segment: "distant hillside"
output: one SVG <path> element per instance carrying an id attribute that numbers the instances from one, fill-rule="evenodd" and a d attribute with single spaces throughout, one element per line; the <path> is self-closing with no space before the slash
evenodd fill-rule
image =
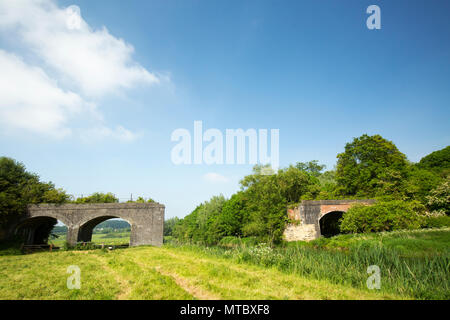
<path id="1" fill-rule="evenodd" d="M 95 228 L 95 229 L 99 229 L 103 228 L 103 229 L 107 228 L 116 229 L 125 229 L 130 228 L 130 224 L 126 221 L 122 220 L 108 220 L 98 224 Z"/>
<path id="2" fill-rule="evenodd" d="M 54 226 L 53 230 L 52 231 L 53 234 L 67 233 L 67 226 L 63 225 L 64 226 Z"/>
<path id="3" fill-rule="evenodd" d="M 105 229 L 126 229 L 130 228 L 130 224 L 126 221 L 122 220 L 107 220 L 97 225 L 94 230 Z M 63 234 L 67 233 L 67 226 L 63 225 L 61 226 L 55 226 L 52 231 L 53 234 Z"/>

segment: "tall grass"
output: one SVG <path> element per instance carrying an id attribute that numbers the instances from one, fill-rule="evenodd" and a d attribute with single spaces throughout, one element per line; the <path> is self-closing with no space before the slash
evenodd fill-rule
<path id="1" fill-rule="evenodd" d="M 381 291 L 419 299 L 450 299 L 450 285 L 449 281 L 450 267 L 450 254 L 446 253 L 429 256 L 404 255 L 401 251 L 375 244 L 362 241 L 352 247 L 332 250 L 307 246 L 293 246 L 272 248 L 262 244 L 253 247 L 239 246 L 232 249 L 221 247 L 200 247 L 188 246 L 187 250 L 200 250 L 214 255 L 232 259 L 237 262 L 248 263 L 276 268 L 284 272 L 297 274 L 307 278 L 324 279 L 336 284 L 349 285 L 353 287 L 368 290 L 366 282 L 370 274 L 367 273 L 367 268 L 372 265 L 376 265 L 380 268 L 381 276 Z"/>

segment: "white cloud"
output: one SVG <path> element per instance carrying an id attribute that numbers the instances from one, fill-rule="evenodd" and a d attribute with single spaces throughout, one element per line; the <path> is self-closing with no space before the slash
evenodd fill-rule
<path id="1" fill-rule="evenodd" d="M 134 133 L 128 130 L 121 126 L 117 126 L 113 129 L 109 128 L 105 126 L 96 126 L 98 127 L 91 128 L 80 133 L 81 138 L 86 142 L 95 142 L 110 138 L 124 142 L 129 142 L 133 141 L 138 138 L 139 134 Z"/>
<path id="2" fill-rule="evenodd" d="M 158 76 L 148 71 L 132 59 L 134 48 L 123 40 L 112 36 L 105 27 L 99 30 L 94 30 L 85 22 L 80 14 L 80 8 L 76 6 L 71 6 L 67 8 L 60 8 L 51 0 L 1 0 L 0 5 L 0 29 L 7 31 L 9 35 L 14 35 L 26 45 L 50 67 L 61 74 L 63 80 L 72 83 L 86 95 L 96 97 L 113 92 L 118 89 L 129 88 L 139 84 L 154 84 L 160 81 Z"/>
<path id="3" fill-rule="evenodd" d="M 28 130 L 60 138 L 66 136 L 71 133 L 70 129 L 66 127 L 68 118 L 85 111 L 94 113 L 94 105 L 87 103 L 78 95 L 69 91 L 64 91 L 57 86 L 55 82 L 51 80 L 41 68 L 36 67 L 32 67 L 24 63 L 19 57 L 0 50 L 0 121 L 3 127 L 9 127 Z"/>
<path id="4" fill-rule="evenodd" d="M 100 99 L 106 95 L 141 84 L 149 85 L 169 80 L 148 71 L 132 59 L 134 48 L 123 40 L 112 36 L 105 27 L 94 31 L 81 16 L 79 7 L 60 8 L 53 0 L 0 0 L 0 34 L 21 51 L 13 54 L 0 49 L 0 122 L 4 128 L 9 127 L 28 130 L 56 137 L 62 137 L 75 133 L 83 138 L 96 139 L 112 138 L 124 141 L 133 141 L 139 135 L 119 125 L 112 129 L 104 124 L 101 115 L 92 101 Z M 82 117 L 85 123 L 91 123 L 87 129 L 75 127 L 74 122 L 77 116 Z M 27 59 L 20 58 L 18 53 Z"/>
<path id="5" fill-rule="evenodd" d="M 206 181 L 216 183 L 225 183 L 229 182 L 229 179 L 226 177 L 220 174 L 212 172 L 205 174 L 203 177 Z"/>

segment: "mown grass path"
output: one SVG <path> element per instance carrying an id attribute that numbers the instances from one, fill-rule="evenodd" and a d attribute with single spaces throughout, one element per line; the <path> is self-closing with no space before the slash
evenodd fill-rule
<path id="1" fill-rule="evenodd" d="M 230 260 L 201 253 L 174 248 L 138 247 L 108 252 L 100 250 L 86 251 L 67 251 L 14 256 L 0 256 L 0 299 L 216 299 L 399 299 L 399 296 L 333 284 L 323 280 L 308 279 L 295 275 L 286 274 L 275 269 L 234 262 Z M 78 265 L 81 270 L 81 290 L 69 290 L 66 286 L 67 278 L 71 275 L 66 272 L 69 265 Z"/>

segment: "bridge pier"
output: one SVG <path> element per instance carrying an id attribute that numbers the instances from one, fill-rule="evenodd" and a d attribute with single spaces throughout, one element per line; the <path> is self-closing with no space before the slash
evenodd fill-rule
<path id="1" fill-rule="evenodd" d="M 79 233 L 79 228 L 77 227 L 67 226 L 68 229 L 66 237 L 66 241 L 70 246 L 74 246 L 77 244 Z"/>

